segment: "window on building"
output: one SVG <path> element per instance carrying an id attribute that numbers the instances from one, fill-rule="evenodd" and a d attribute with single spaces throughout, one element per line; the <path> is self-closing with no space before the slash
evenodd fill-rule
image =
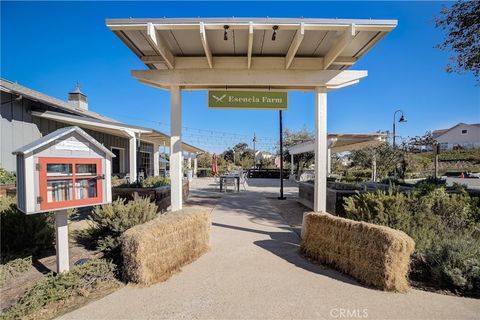
<path id="1" fill-rule="evenodd" d="M 149 176 L 153 175 L 152 161 L 152 157 L 150 152 L 146 152 L 140 151 L 140 165 L 139 172 L 144 174 L 143 176 L 145 179 L 148 175 Z"/>
<path id="2" fill-rule="evenodd" d="M 148 143 L 141 141 L 139 147 L 139 163 L 138 161 L 139 167 L 139 172 L 143 172 L 143 176 L 145 177 L 153 175 L 153 144 Z"/>
<path id="3" fill-rule="evenodd" d="M 123 165 L 124 167 L 124 153 L 123 149 L 117 148 L 112 147 L 111 149 L 115 156 L 111 161 L 112 165 L 112 174 L 121 174 L 124 170 Z"/>
<path id="4" fill-rule="evenodd" d="M 467 134 L 468 133 L 467 129 L 463 129 L 461 132 L 461 134 Z"/>

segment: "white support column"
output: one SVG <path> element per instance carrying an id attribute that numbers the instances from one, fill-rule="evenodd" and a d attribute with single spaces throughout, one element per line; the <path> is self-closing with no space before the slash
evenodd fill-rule
<path id="1" fill-rule="evenodd" d="M 291 160 L 291 175 L 294 175 L 294 155 L 292 154 L 290 154 Z"/>
<path id="2" fill-rule="evenodd" d="M 314 193 L 314 212 L 326 212 L 326 191 L 327 169 L 327 93 L 321 88 L 317 88 L 315 91 L 315 170 Z"/>
<path id="3" fill-rule="evenodd" d="M 153 145 L 154 149 L 153 160 L 153 166 L 154 176 L 159 176 L 160 174 L 160 166 L 159 168 L 160 162 L 159 164 L 160 158 L 159 153 L 160 153 L 158 144 L 154 143 Z"/>
<path id="4" fill-rule="evenodd" d="M 170 88 L 171 100 L 171 128 L 170 151 L 171 152 L 170 159 L 170 168 L 171 190 L 171 210 L 173 211 L 182 210 L 182 165 L 183 167 L 182 158 L 181 134 L 182 120 L 181 89 L 177 86 L 175 86 Z"/>
<path id="5" fill-rule="evenodd" d="M 70 267 L 69 258 L 69 251 L 68 218 L 68 214 L 66 210 L 55 211 L 56 240 L 56 257 L 57 273 L 69 271 Z"/>
<path id="6" fill-rule="evenodd" d="M 188 169 L 192 169 L 192 155 L 189 153 L 187 157 L 187 167 Z"/>
<path id="7" fill-rule="evenodd" d="M 133 182 L 137 180 L 137 147 L 138 141 L 135 132 L 127 130 L 125 130 L 129 137 L 129 171 L 130 181 Z"/>
<path id="8" fill-rule="evenodd" d="M 372 181 L 375 182 L 377 181 L 377 170 L 376 155 L 374 154 L 372 158 Z"/>
<path id="9" fill-rule="evenodd" d="M 327 164 L 327 105 L 327 95 L 323 88 L 317 88 L 315 91 L 315 169 L 314 192 L 314 205 L 313 210 L 316 212 L 326 212 L 326 198 Z M 301 231 L 301 237 L 303 238 L 306 231 L 305 220 L 305 214 L 304 212 Z"/>
<path id="10" fill-rule="evenodd" d="M 327 148 L 327 177 L 330 173 L 331 175 L 331 148 Z"/>
<path id="11" fill-rule="evenodd" d="M 196 177 L 197 177 L 198 165 L 197 157 L 195 153 L 194 157 L 193 166 L 193 176 Z"/>

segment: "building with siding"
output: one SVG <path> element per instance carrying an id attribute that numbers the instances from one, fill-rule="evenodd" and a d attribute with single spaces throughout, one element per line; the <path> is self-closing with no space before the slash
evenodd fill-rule
<path id="1" fill-rule="evenodd" d="M 1 94 L 0 149 L 0 167 L 10 171 L 15 171 L 15 158 L 12 154 L 12 151 L 60 128 L 74 125 L 80 127 L 114 153 L 116 157 L 112 160 L 112 174 L 122 177 L 126 176 L 132 181 L 136 180 L 138 175 L 148 176 L 160 174 L 160 147 L 170 145 L 170 137 L 164 133 L 150 128 L 122 123 L 89 110 L 87 97 L 78 87 L 68 95 L 68 101 L 60 100 L 4 79 L 0 79 Z M 184 155 L 191 165 L 191 159 L 193 159 L 193 169 L 195 175 L 196 167 L 196 155 L 204 151 L 189 144 L 183 143 L 182 146 Z"/>
<path id="2" fill-rule="evenodd" d="M 443 150 L 455 149 L 456 148 L 467 149 L 480 148 L 480 123 L 474 124 L 458 123 L 458 124 L 448 129 L 444 129 L 436 130 L 432 132 L 433 137 Z"/>

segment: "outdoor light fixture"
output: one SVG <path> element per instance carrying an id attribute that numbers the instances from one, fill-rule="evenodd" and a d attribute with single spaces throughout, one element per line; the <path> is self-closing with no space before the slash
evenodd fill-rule
<path id="1" fill-rule="evenodd" d="M 402 110 L 397 110 L 394 112 L 393 121 L 393 146 L 395 149 L 396 143 L 396 124 L 395 122 L 397 113 L 401 113 L 401 115 L 398 121 L 399 123 L 403 123 L 407 122 L 406 118 L 405 118 Z"/>
<path id="2" fill-rule="evenodd" d="M 229 25 L 224 25 L 224 40 L 226 41 L 228 40 L 228 36 L 227 31 L 229 29 Z"/>
<path id="3" fill-rule="evenodd" d="M 276 25 L 275 24 L 272 28 L 273 30 L 272 39 L 271 37 L 272 41 L 273 41 L 277 40 L 276 39 L 277 30 L 280 28 Z"/>
<path id="4" fill-rule="evenodd" d="M 407 122 L 406 118 L 405 118 L 402 110 L 397 110 L 394 112 L 393 119 L 393 147 L 395 150 L 396 144 L 396 117 L 397 113 L 401 113 L 401 115 L 398 121 L 399 123 L 403 123 Z M 395 167 L 394 173 L 394 177 L 396 180 L 397 176 L 397 171 Z"/>

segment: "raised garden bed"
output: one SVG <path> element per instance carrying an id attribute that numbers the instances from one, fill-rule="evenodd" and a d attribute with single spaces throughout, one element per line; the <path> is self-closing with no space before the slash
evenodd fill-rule
<path id="1" fill-rule="evenodd" d="M 15 184 L 0 184 L 0 197 L 7 196 L 16 196 L 16 188 Z"/>
<path id="2" fill-rule="evenodd" d="M 279 179 L 280 177 L 280 169 L 248 169 L 247 172 L 248 178 L 274 178 Z M 286 169 L 284 169 L 283 174 L 284 179 L 288 179 L 290 171 Z"/>
<path id="3" fill-rule="evenodd" d="M 335 215 L 345 217 L 345 211 L 343 206 L 345 202 L 344 199 L 353 195 L 358 191 L 361 192 L 363 191 L 359 188 L 348 184 L 330 183 L 327 189 L 327 193 L 326 206 L 327 212 Z M 313 209 L 314 199 L 314 184 L 310 182 L 299 182 L 298 184 L 299 188 L 298 201 L 309 208 Z"/>
<path id="4" fill-rule="evenodd" d="M 167 186 L 162 186 L 153 188 L 135 187 L 123 187 L 121 186 L 112 188 L 112 201 L 121 198 L 125 199 L 128 201 L 133 200 L 134 194 L 136 193 L 142 197 L 149 197 L 153 201 L 154 201 L 158 208 L 158 212 L 162 212 L 166 211 L 171 204 L 171 192 L 170 185 L 165 185 Z M 183 199 L 187 199 L 189 195 L 189 183 L 186 179 L 183 182 Z"/>

